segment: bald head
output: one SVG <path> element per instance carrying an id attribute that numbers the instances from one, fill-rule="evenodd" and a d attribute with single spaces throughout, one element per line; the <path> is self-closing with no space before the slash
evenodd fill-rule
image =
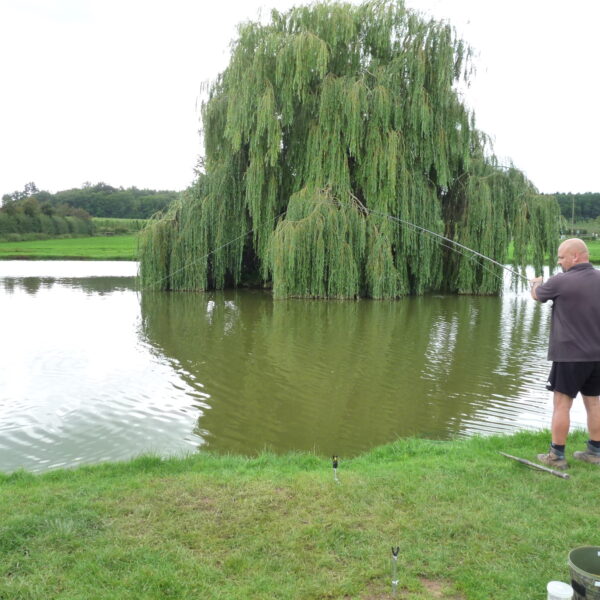
<path id="1" fill-rule="evenodd" d="M 589 251 L 584 241 L 578 238 L 570 238 L 561 243 L 558 249 L 558 264 L 562 267 L 563 271 L 567 271 L 576 264 L 589 262 Z"/>

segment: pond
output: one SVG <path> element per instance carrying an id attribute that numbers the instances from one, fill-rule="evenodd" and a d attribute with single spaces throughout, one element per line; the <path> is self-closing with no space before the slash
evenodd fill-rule
<path id="1" fill-rule="evenodd" d="M 0 472 L 23 468 L 33 471 L 126 459 L 148 452 L 166 456 L 206 449 L 216 452 L 254 454 L 266 449 L 279 453 L 299 450 L 346 457 L 404 436 L 418 436 L 439 439 L 549 427 L 552 400 L 544 385 L 549 368 L 546 358 L 550 307 L 532 302 L 527 292 L 506 290 L 502 297 L 428 296 L 389 301 L 346 302 L 294 300 L 274 301 L 268 291 L 237 290 L 214 293 L 177 293 L 139 292 L 136 288 L 136 262 L 1 261 L 0 270 Z M 572 426 L 585 427 L 585 411 L 576 400 Z"/>

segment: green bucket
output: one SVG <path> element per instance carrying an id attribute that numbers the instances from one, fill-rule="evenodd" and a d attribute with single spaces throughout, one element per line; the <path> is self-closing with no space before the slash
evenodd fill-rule
<path id="1" fill-rule="evenodd" d="M 600 547 L 596 546 L 587 546 L 574 549 L 569 554 L 568 562 L 572 580 L 571 585 L 574 590 L 573 600 L 600 600 Z"/>

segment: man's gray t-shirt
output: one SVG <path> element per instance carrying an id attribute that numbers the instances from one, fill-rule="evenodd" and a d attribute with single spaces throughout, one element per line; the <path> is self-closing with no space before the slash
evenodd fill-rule
<path id="1" fill-rule="evenodd" d="M 542 302 L 553 299 L 550 340 L 547 359 L 556 362 L 577 362 L 600 361 L 600 273 L 589 262 L 574 265 L 568 271 L 552 276 L 535 290 L 536 297 Z"/>

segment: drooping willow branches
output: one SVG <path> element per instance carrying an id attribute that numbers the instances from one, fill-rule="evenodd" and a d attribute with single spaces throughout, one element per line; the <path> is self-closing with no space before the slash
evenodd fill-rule
<path id="1" fill-rule="evenodd" d="M 447 24 L 424 19 L 397 1 L 376 1 L 363 4 L 325 3 L 295 8 L 283 14 L 273 10 L 269 24 L 247 23 L 240 27 L 228 67 L 211 86 L 202 110 L 206 171 L 167 216 L 151 224 L 142 237 L 140 275 L 145 289 L 200 290 L 247 283 L 272 287 L 275 297 L 390 298 L 436 290 L 482 294 L 497 293 L 502 285 L 496 268 L 450 249 L 436 239 L 399 224 L 398 218 L 446 236 L 498 261 L 504 261 L 511 240 L 517 265 L 532 260 L 539 269 L 546 255 L 553 253 L 558 235 L 558 205 L 537 195 L 535 187 L 517 169 L 498 166 L 488 147 L 486 136 L 475 128 L 474 117 L 462 102 L 456 86 L 470 76 L 470 51 Z"/>

